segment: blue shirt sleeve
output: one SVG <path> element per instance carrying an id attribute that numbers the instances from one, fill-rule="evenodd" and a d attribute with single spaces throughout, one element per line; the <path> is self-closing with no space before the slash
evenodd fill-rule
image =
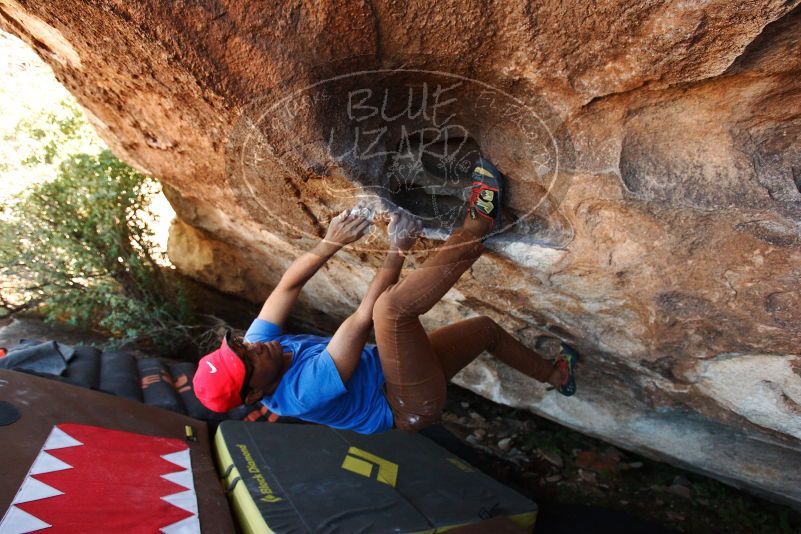
<path id="1" fill-rule="evenodd" d="M 282 327 L 273 323 L 257 318 L 253 322 L 245 334 L 244 339 L 247 342 L 253 343 L 270 341 L 282 335 Z"/>
<path id="2" fill-rule="evenodd" d="M 322 352 L 301 362 L 295 373 L 292 374 L 292 378 L 284 387 L 285 401 L 298 404 L 302 411 L 312 411 L 347 392 L 347 390 L 331 357 L 327 350 L 323 350 Z"/>

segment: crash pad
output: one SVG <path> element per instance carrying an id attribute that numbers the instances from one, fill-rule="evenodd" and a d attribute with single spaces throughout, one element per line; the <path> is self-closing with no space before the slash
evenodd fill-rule
<path id="1" fill-rule="evenodd" d="M 136 360 L 131 354 L 123 351 L 105 351 L 101 354 L 100 383 L 99 389 L 117 396 L 135 401 L 142 402 L 143 398 L 138 367 Z"/>
<path id="2" fill-rule="evenodd" d="M 100 359 L 101 351 L 96 348 L 87 346 L 79 346 L 74 348 L 74 354 L 68 363 L 68 366 L 63 375 L 69 382 L 79 386 L 91 389 L 95 389 L 99 388 L 101 364 Z"/>
<path id="3" fill-rule="evenodd" d="M 508 517 L 527 532 L 531 531 L 538 510 L 535 503 L 486 475 L 424 437 L 393 430 L 381 434 L 365 435 L 314 425 L 294 425 L 288 424 L 254 425 L 239 421 L 225 421 L 219 426 L 215 438 L 215 451 L 219 469 L 239 523 L 245 533 L 328 532 L 440 532 L 497 516 Z"/>
<path id="4" fill-rule="evenodd" d="M 0 426 L 0 441 L 3 445 L 3 453 L 0 458 L 0 515 L 5 517 L 19 491 L 26 487 L 25 480 L 37 472 L 36 464 L 43 451 L 49 454 L 43 457 L 51 462 L 53 457 L 68 464 L 80 461 L 80 457 L 57 456 L 49 451 L 54 447 L 47 444 L 54 435 L 66 434 L 76 441 L 84 440 L 90 434 L 100 441 L 119 438 L 118 433 L 131 433 L 141 437 L 123 437 L 130 444 L 139 445 L 154 437 L 166 443 L 172 451 L 178 442 L 184 444 L 191 460 L 191 475 L 196 494 L 199 524 L 202 532 L 219 533 L 234 533 L 234 528 L 227 501 L 219 484 L 213 461 L 206 424 L 198 420 L 99 392 L 14 371 L 0 370 L 0 400 L 16 405 L 22 415 L 18 421 L 7 426 Z M 181 493 L 181 484 L 188 482 L 172 473 L 181 470 L 169 464 L 169 459 L 161 456 L 167 475 L 177 478 L 165 479 L 176 486 L 169 493 Z M 87 528 L 102 525 L 100 517 L 87 517 Z M 142 476 L 142 470 L 128 467 L 131 476 Z M 187 439 L 186 426 L 194 429 L 194 439 Z M 113 461 L 97 468 L 120 468 Z M 76 427 L 86 424 L 100 431 Z M 52 479 L 43 483 L 52 486 L 56 484 Z M 42 490 L 41 484 L 33 484 L 32 488 Z M 47 533 L 49 529 L 45 528 L 36 532 Z M 105 532 L 119 531 L 110 527 Z M 129 458 L 128 465 L 136 465 Z"/>
<path id="5" fill-rule="evenodd" d="M 167 365 L 159 358 L 144 358 L 137 361 L 139 371 L 144 402 L 148 405 L 162 408 L 179 413 L 186 413 L 183 401 L 174 387 L 174 380 L 168 369 Z"/>

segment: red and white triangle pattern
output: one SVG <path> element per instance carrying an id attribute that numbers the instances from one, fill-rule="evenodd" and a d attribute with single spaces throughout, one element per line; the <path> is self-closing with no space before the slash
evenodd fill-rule
<path id="1" fill-rule="evenodd" d="M 161 529 L 164 534 L 192 534 L 200 532 L 197 501 L 191 467 L 189 448 L 181 451 L 164 455 L 160 457 L 181 468 L 181 470 L 161 475 L 161 477 L 184 488 L 184 491 L 161 497 L 161 499 L 192 514 L 191 516 Z"/>
<path id="2" fill-rule="evenodd" d="M 59 525 L 59 516 L 50 517 L 47 521 L 24 509 L 54 502 L 53 508 L 58 509 L 66 505 L 72 513 L 85 515 L 88 527 L 80 529 L 86 532 L 107 532 L 111 524 L 105 525 L 103 513 L 110 513 L 107 501 L 93 514 L 91 498 L 78 504 L 84 509 L 74 510 L 74 496 L 69 505 L 56 499 L 67 499 L 70 488 L 90 487 L 92 491 L 110 494 L 120 493 L 119 509 L 113 510 L 115 527 L 126 523 L 134 526 L 137 532 L 152 532 L 155 524 L 163 534 L 195 534 L 200 532 L 197 502 L 191 467 L 190 452 L 184 443 L 179 440 L 160 438 L 81 425 L 65 424 L 54 427 L 31 467 L 9 508 L 0 522 L 0 534 L 23 534 L 33 532 L 61 532 L 73 530 L 68 525 Z M 58 472 L 76 469 L 58 456 L 80 459 L 80 455 L 63 453 L 65 449 L 86 446 L 71 434 L 83 435 L 93 438 L 100 435 L 106 456 L 99 456 L 108 460 L 109 444 L 123 443 L 127 440 L 138 440 L 135 461 L 143 459 L 142 451 L 148 452 L 141 442 L 154 441 L 153 451 L 163 450 L 165 446 L 176 451 L 164 454 L 153 454 L 153 462 L 166 461 L 178 469 L 159 476 L 167 482 L 150 484 L 151 488 L 180 487 L 179 491 L 158 498 L 183 512 L 169 514 L 174 520 L 177 515 L 182 518 L 165 526 L 159 526 L 159 517 L 149 518 L 149 523 L 132 514 L 141 514 L 142 510 L 129 511 L 132 517 L 122 517 L 133 501 L 124 498 L 125 489 L 121 487 L 120 479 L 111 472 L 115 469 L 113 465 L 102 474 L 107 476 L 103 479 L 93 474 L 85 475 L 76 482 Z M 121 459 L 120 465 L 130 465 L 131 458 Z M 127 448 L 120 446 L 119 457 L 125 456 Z M 161 472 L 171 469 L 162 462 Z M 39 478 L 50 480 L 55 480 L 49 485 Z M 113 450 L 111 460 L 105 463 L 114 464 Z M 144 491 L 148 489 L 139 487 L 135 491 Z M 120 476 L 124 478 L 125 473 L 121 471 Z"/>

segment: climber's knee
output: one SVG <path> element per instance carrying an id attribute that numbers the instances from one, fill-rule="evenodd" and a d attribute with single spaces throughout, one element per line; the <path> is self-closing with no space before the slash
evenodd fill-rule
<path id="1" fill-rule="evenodd" d="M 418 391 L 411 393 L 407 391 L 404 395 L 398 395 L 395 388 L 390 385 L 387 389 L 387 400 L 392 410 L 395 427 L 406 432 L 417 432 L 429 426 L 439 423 L 446 403 L 447 393 L 446 385 L 444 381 L 438 386 L 429 383 L 430 388 L 424 391 Z"/>
<path id="2" fill-rule="evenodd" d="M 377 322 L 383 320 L 392 319 L 400 317 L 403 303 L 398 292 L 395 290 L 398 285 L 394 284 L 386 289 L 377 299 L 373 308 L 373 320 Z"/>
<path id="3" fill-rule="evenodd" d="M 439 423 L 441 420 L 441 409 L 438 414 L 434 415 L 397 414 L 395 412 L 394 423 L 398 429 L 408 433 L 416 433 L 432 425 Z"/>

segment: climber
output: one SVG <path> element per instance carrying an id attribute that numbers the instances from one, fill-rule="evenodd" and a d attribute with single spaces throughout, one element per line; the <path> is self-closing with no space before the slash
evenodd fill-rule
<path id="1" fill-rule="evenodd" d="M 369 230 L 370 219 L 346 211 L 333 218 L 324 239 L 289 266 L 242 340 L 227 333 L 219 349 L 201 359 L 194 380 L 195 395 L 210 409 L 222 413 L 242 404 L 260 402 L 277 414 L 366 434 L 386 431 L 393 427 L 414 432 L 438 421 L 445 403 L 447 382 L 485 350 L 512 367 L 541 382 L 548 383 L 567 397 L 575 392 L 574 370 L 578 355 L 571 347 L 563 343 L 555 363 L 546 360 L 511 336 L 488 316 L 473 317 L 429 332 L 424 330 L 418 317 L 430 310 L 482 253 L 482 243 L 499 220 L 504 191 L 502 174 L 490 163 L 480 158 L 473 168 L 473 188 L 464 222 L 425 263 L 398 282 L 404 260 L 423 228 L 420 220 L 402 211 L 392 213 L 388 227 L 389 249 L 359 306 L 330 337 L 284 334 L 283 326 L 304 284 L 342 247 L 361 238 Z M 374 326 L 377 345 L 367 344 L 369 332 Z"/>

